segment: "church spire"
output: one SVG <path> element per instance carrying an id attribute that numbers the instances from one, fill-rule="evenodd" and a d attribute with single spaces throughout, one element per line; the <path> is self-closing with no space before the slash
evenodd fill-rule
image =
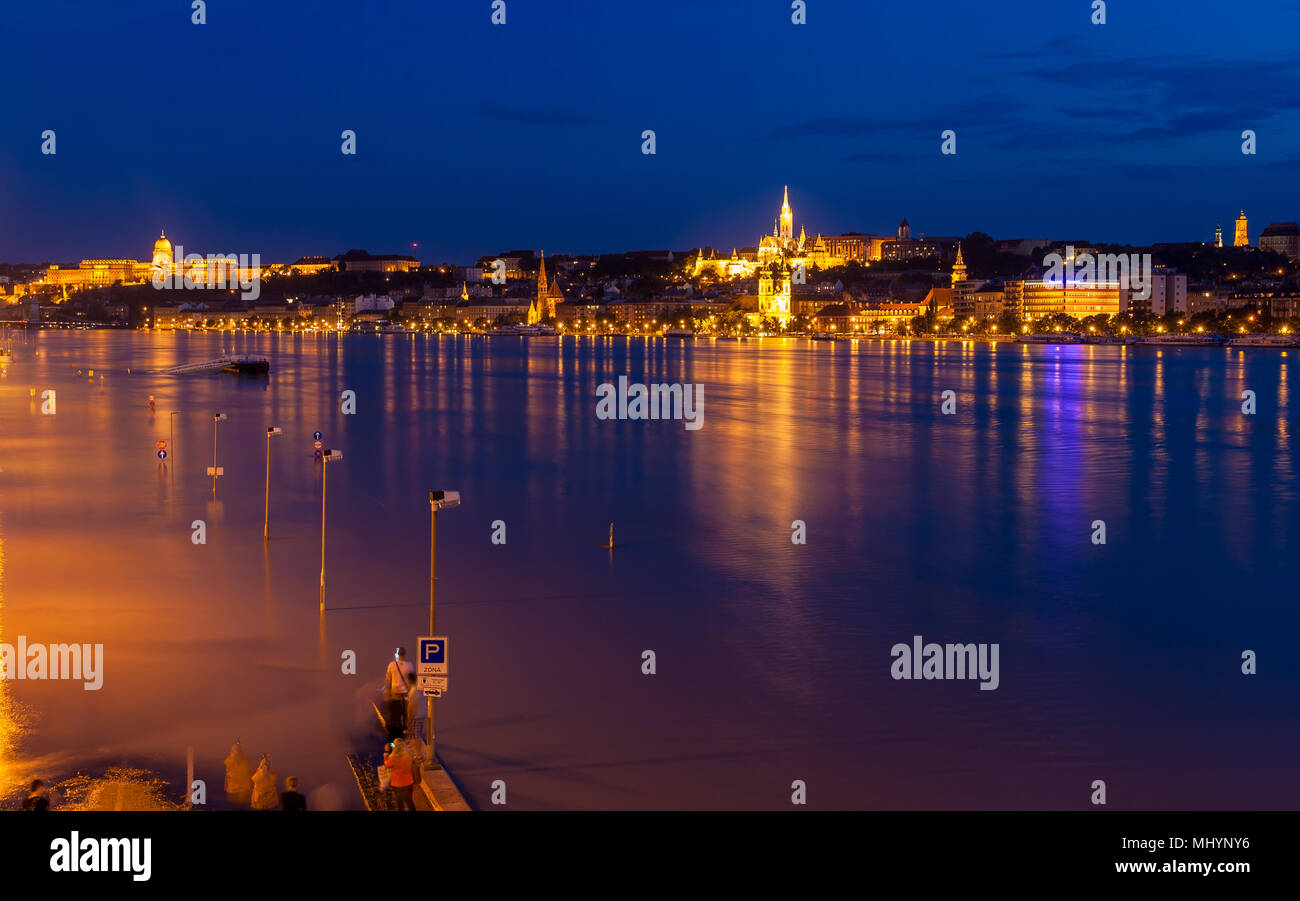
<path id="1" fill-rule="evenodd" d="M 784 190 L 783 202 L 779 217 L 779 230 L 778 235 L 787 250 L 794 241 L 793 229 L 793 215 L 788 199 L 788 184 Z"/>
<path id="2" fill-rule="evenodd" d="M 547 287 L 544 254 L 544 249 L 538 253 L 540 257 L 536 296 L 530 305 L 527 319 L 529 324 L 535 324 L 540 322 L 546 317 L 547 307 Z"/>

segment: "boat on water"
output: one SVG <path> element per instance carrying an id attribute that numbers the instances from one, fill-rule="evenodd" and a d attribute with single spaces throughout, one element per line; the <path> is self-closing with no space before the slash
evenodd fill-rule
<path id="1" fill-rule="evenodd" d="M 1225 344 L 1226 340 L 1223 336 L 1216 334 L 1193 334 L 1191 335 L 1159 335 L 1143 338 L 1141 343 L 1148 345 L 1167 346 L 1220 346 Z"/>
<path id="2" fill-rule="evenodd" d="M 7 349 L 0 349 L 0 365 L 10 364 L 13 360 L 12 352 Z"/>
<path id="3" fill-rule="evenodd" d="M 1300 346 L 1300 338 L 1289 335 L 1243 335 L 1231 338 L 1228 342 L 1230 346 L 1287 348 Z"/>
<path id="4" fill-rule="evenodd" d="M 690 329 L 673 327 L 665 329 L 663 333 L 664 337 L 686 338 L 695 337 L 695 332 Z"/>
<path id="5" fill-rule="evenodd" d="M 831 341 L 836 340 L 837 335 L 827 332 L 814 332 L 809 336 L 811 340 L 818 341 Z"/>
<path id="6" fill-rule="evenodd" d="M 1083 343 L 1080 335 L 1074 333 L 1059 332 L 1055 333 L 1033 334 L 1017 334 L 1016 339 L 1019 343 L 1030 344 L 1078 344 Z"/>
<path id="7" fill-rule="evenodd" d="M 222 367 L 222 371 L 243 375 L 260 375 L 269 374 L 269 359 L 264 357 L 257 357 L 243 356 L 230 358 Z"/>
<path id="8" fill-rule="evenodd" d="M 554 336 L 558 334 L 557 330 L 552 326 L 541 324 L 533 324 L 531 325 L 522 325 L 506 326 L 488 331 L 487 335 L 498 336 Z"/>
<path id="9" fill-rule="evenodd" d="M 263 356 L 243 355 L 228 355 L 196 363 L 182 364 L 165 369 L 154 371 L 169 375 L 184 375 L 188 374 L 220 371 L 244 375 L 264 375 L 269 373 L 270 366 L 269 359 Z"/>
<path id="10" fill-rule="evenodd" d="M 1089 335 L 1083 337 L 1082 343 L 1092 345 L 1129 345 L 1136 344 L 1138 340 L 1136 336 L 1128 335 L 1121 336 L 1111 335 Z"/>

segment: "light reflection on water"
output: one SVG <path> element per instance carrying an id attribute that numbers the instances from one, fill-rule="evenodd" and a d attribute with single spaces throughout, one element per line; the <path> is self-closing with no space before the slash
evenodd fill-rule
<path id="1" fill-rule="evenodd" d="M 1298 734 L 1291 699 L 1300 680 L 1285 636 L 1295 632 L 1296 471 L 1286 421 L 1293 352 L 870 342 L 581 340 L 45 332 L 28 335 L 0 384 L 0 635 L 106 644 L 104 690 L 57 682 L 0 684 L 0 773 L 7 782 L 142 766 L 178 781 L 190 744 L 212 797 L 222 784 L 221 761 L 235 737 L 285 775 L 358 804 L 344 753 L 371 741 L 369 700 L 395 645 L 412 646 L 427 624 L 428 489 L 459 488 L 466 502 L 439 519 L 438 625 L 454 639 L 452 686 L 438 713 L 440 753 L 477 807 L 487 807 L 493 779 L 506 779 L 512 807 L 785 807 L 794 778 L 807 781 L 813 807 L 1083 807 L 1092 779 L 1107 778 L 1114 807 L 1296 807 L 1300 791 L 1287 777 Z M 1001 643 L 1001 689 L 982 693 L 973 682 L 893 682 L 888 649 L 916 633 L 928 640 Z M 593 416 L 596 385 L 628 379 L 704 384 L 704 429 L 688 432 L 677 422 L 600 422 Z M 165 377 L 144 371 L 215 356 L 226 349 L 270 354 L 270 380 L 215 376 Z M 315 428 L 346 457 L 329 469 L 326 616 L 318 616 L 320 469 L 310 449 Z M 261 540 L 267 426 L 285 429 L 271 447 L 271 541 Z M 181 410 L 167 467 L 153 457 L 172 410 Z M 211 498 L 212 413 L 219 410 L 221 480 Z M 30 389 L 57 388 L 58 414 L 43 417 Z M 1239 675 L 1243 648 L 1265 660 L 1258 678 Z M 36 715 L 26 732 L 8 718 L 19 702 Z M 1240 414 L 1243 387 L 1258 394 L 1257 416 Z M 342 390 L 357 391 L 357 415 L 340 414 Z M 642 650 L 656 650 L 658 674 L 641 675 Z M 790 544 L 793 520 L 806 521 L 808 545 Z M 508 544 L 490 544 L 493 521 L 506 522 Z M 1095 519 L 1107 522 L 1107 545 L 1089 541 Z M 340 673 L 346 650 L 357 652 L 358 676 Z M 939 413 L 941 392 L 958 396 L 956 415 Z M 202 519 L 208 543 L 191 544 L 192 521 Z M 611 520 L 618 548 L 602 549 Z"/>

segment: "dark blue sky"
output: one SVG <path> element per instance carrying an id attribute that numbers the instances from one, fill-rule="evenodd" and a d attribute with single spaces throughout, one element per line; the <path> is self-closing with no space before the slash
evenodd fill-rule
<path id="1" fill-rule="evenodd" d="M 808 0 L 808 25 L 790 25 L 790 0 L 507 0 L 508 25 L 490 25 L 490 0 L 331 2 L 209 0 L 207 26 L 190 25 L 189 0 L 11 0 L 0 7 L 5 105 L 0 132 L 0 261 L 76 260 L 84 256 L 146 258 L 160 226 L 192 252 L 260 252 L 266 262 L 362 247 L 377 252 L 405 252 L 417 240 L 421 260 L 469 262 L 480 254 L 525 246 L 567 253 L 753 244 L 771 225 L 787 182 L 797 223 L 811 232 L 892 232 L 903 215 L 921 232 L 1125 241 L 1206 240 L 1245 206 L 1253 240 L 1268 221 L 1299 219 L 1300 4 L 1254 0 L 1112 0 L 1106 26 L 1090 25 L 1090 0 L 960 0 L 902 3 Z M 1258 156 L 1242 156 L 1240 134 L 1247 127 L 1258 132 Z M 957 131 L 958 156 L 940 156 L 940 131 Z M 341 130 L 358 133 L 358 156 L 340 154 Z M 57 131 L 58 155 L 41 156 L 40 133 Z M 640 133 L 657 131 L 658 155 L 642 156 Z"/>

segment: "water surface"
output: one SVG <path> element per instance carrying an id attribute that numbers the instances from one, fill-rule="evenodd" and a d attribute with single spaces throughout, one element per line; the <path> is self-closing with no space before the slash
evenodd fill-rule
<path id="1" fill-rule="evenodd" d="M 360 804 L 344 754 L 374 745 L 368 704 L 395 644 L 413 645 L 428 623 L 428 489 L 460 489 L 465 503 L 438 519 L 437 627 L 453 639 L 451 688 L 438 713 L 439 752 L 476 808 L 489 808 L 493 781 L 506 780 L 510 808 L 788 808 L 792 781 L 805 780 L 810 807 L 837 808 L 1083 808 L 1100 778 L 1113 808 L 1293 808 L 1299 805 L 1295 580 L 1300 518 L 1290 422 L 1293 350 L 1079 347 L 784 340 L 718 341 L 35 331 L 11 338 L 17 359 L 0 376 L 0 641 L 104 643 L 104 689 L 57 681 L 0 683 L 0 775 L 6 787 L 123 767 L 149 769 L 180 785 L 189 746 L 215 806 L 221 806 L 222 760 L 236 737 L 254 758 L 269 752 L 279 776 L 297 775 L 317 806 Z M 917 634 L 936 642 L 999 642 L 1001 685 L 890 679 L 890 647 Z M 704 428 L 689 432 L 678 422 L 598 421 L 595 386 L 618 378 L 704 385 Z M 264 352 L 274 361 L 269 380 L 146 373 L 226 351 Z M 346 455 L 328 475 L 326 616 L 318 615 L 322 471 L 312 452 L 312 431 Z M 267 426 L 284 428 L 271 454 L 271 541 L 262 541 Z M 209 479 L 214 411 L 220 412 L 217 497 Z M 57 414 L 43 416 L 30 388 L 57 390 Z M 175 439 L 165 467 L 154 456 L 175 411 Z M 1259 654 L 1259 675 L 1240 674 L 1242 650 Z M 340 413 L 342 391 L 356 391 L 356 415 Z M 1242 415 L 1242 390 L 1256 392 L 1258 413 Z M 940 413 L 942 391 L 956 392 L 956 414 Z M 655 651 L 657 674 L 641 674 L 643 651 Z M 807 545 L 791 543 L 793 521 L 806 523 Z M 344 652 L 356 652 L 358 675 L 341 673 Z M 206 545 L 191 543 L 193 521 L 206 523 Z M 1106 522 L 1107 544 L 1092 543 L 1094 520 Z M 505 522 L 506 545 L 492 544 L 493 522 Z M 611 521 L 618 547 L 603 549 Z"/>

